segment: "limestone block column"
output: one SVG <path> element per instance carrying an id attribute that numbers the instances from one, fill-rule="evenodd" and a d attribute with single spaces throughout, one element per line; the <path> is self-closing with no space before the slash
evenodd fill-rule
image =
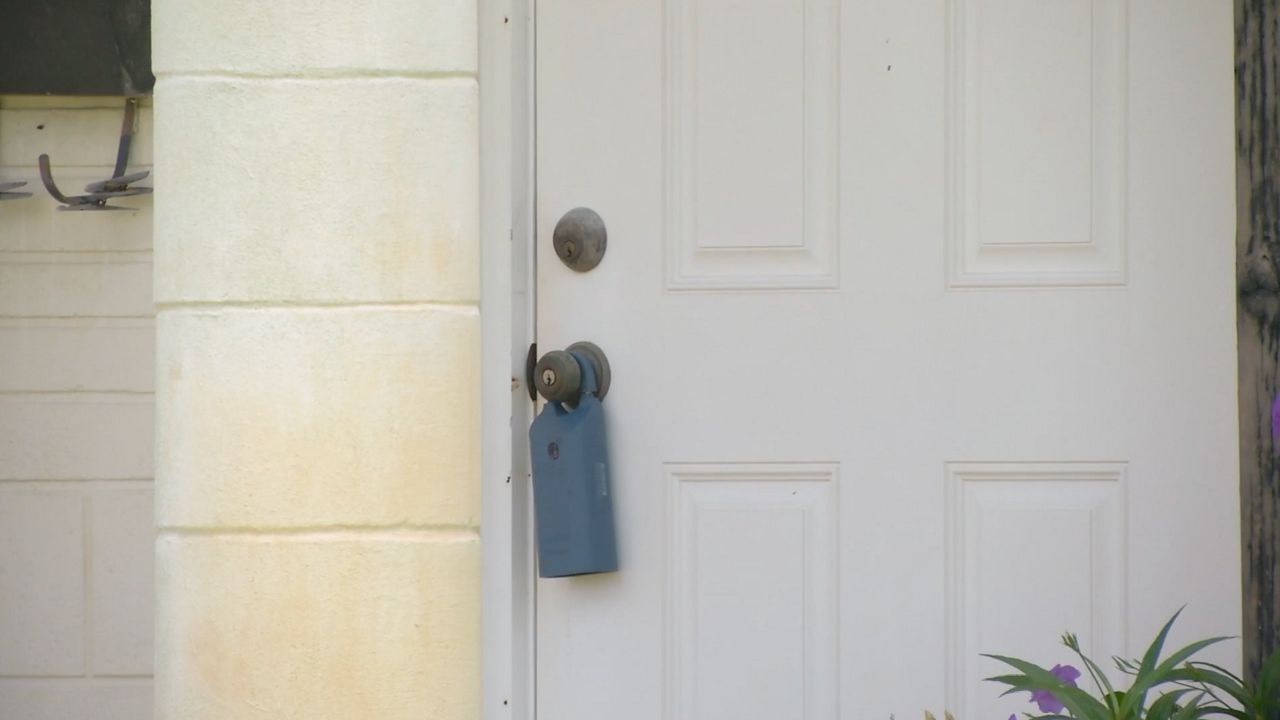
<path id="1" fill-rule="evenodd" d="M 153 0 L 155 123 L 155 296 L 157 307 L 157 598 L 156 717 L 162 720 L 302 719 L 321 720 L 475 719 L 479 717 L 479 447 L 478 182 L 475 0 Z"/>

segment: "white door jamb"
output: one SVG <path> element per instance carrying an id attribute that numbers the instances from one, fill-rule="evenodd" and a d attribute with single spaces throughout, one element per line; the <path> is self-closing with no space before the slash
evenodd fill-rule
<path id="1" fill-rule="evenodd" d="M 481 536 L 482 542 L 481 704 L 483 720 L 533 720 L 535 713 L 534 583 L 530 486 L 526 429 L 533 411 L 523 379 L 525 355 L 534 338 L 533 259 L 535 226 L 534 207 L 533 18 L 534 0 L 482 0 L 478 5 L 479 81 L 481 346 L 482 490 Z"/>

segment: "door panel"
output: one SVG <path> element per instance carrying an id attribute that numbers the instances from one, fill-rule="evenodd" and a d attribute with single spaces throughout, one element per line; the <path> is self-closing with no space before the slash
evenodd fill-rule
<path id="1" fill-rule="evenodd" d="M 1188 0 L 910 0 L 668 0 L 664 3 L 560 0 L 537 4 L 538 336 L 543 351 L 590 339 L 609 353 L 614 379 L 607 401 L 621 569 L 615 574 L 538 582 L 538 708 L 541 718 L 745 719 L 907 717 L 947 705 L 959 718 L 1002 717 L 1027 709 L 1025 697 L 1000 699 L 981 651 L 1020 654 L 1047 665 L 1066 661 L 1056 638 L 1073 629 L 1095 656 L 1136 653 L 1174 609 L 1189 604 L 1178 637 L 1239 632 L 1234 356 L 1231 8 Z M 551 230 L 562 213 L 581 204 L 599 211 L 609 230 L 608 252 L 599 268 L 574 274 L 550 252 Z"/>

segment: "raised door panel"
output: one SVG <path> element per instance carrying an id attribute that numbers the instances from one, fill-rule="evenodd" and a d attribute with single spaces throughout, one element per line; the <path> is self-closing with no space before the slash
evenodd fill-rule
<path id="1" fill-rule="evenodd" d="M 733 0 L 675 0 L 665 4 L 664 31 L 666 74 L 664 78 L 667 283 L 669 290 L 721 290 L 816 289 L 835 287 L 838 275 L 838 109 L 839 13 L 837 0 L 774 0 L 749 4 Z"/>
<path id="2" fill-rule="evenodd" d="M 1121 286 L 1126 280 L 1126 233 L 1127 0 L 951 0 L 949 118 L 951 184 L 949 282 L 952 288 Z"/>

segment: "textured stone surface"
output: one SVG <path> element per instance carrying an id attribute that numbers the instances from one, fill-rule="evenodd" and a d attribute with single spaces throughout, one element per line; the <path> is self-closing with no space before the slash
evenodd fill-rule
<path id="1" fill-rule="evenodd" d="M 157 162 L 172 193 L 156 194 L 156 301 L 301 302 L 474 301 L 478 294 L 478 218 L 477 89 L 471 79 L 415 80 L 385 79 L 262 82 L 241 80 L 185 79 L 161 82 L 157 89 Z"/>
<path id="2" fill-rule="evenodd" d="M 157 173 L 172 191 L 156 195 L 157 407 L 156 716 L 160 720 L 477 718 L 479 714 L 479 412 L 477 27 L 475 0 L 306 0 L 208 2 L 167 0 L 153 7 Z"/>
<path id="3" fill-rule="evenodd" d="M 384 537 L 345 533 L 314 537 L 163 537 L 158 544 L 157 720 L 327 720 L 411 720 L 479 717 L 479 542 L 474 536 L 434 539 L 431 535 L 393 534 Z"/>
<path id="4" fill-rule="evenodd" d="M 248 527 L 383 526 L 405 524 L 471 525 L 479 521 L 479 456 L 478 317 L 472 308 L 387 308 L 383 309 L 250 310 L 165 312 L 159 318 L 159 423 L 157 438 L 159 524 L 163 526 Z"/>
<path id="5" fill-rule="evenodd" d="M 152 4 L 153 69 L 159 75 L 197 71 L 278 75 L 282 74 L 474 72 L 477 61 L 476 0 L 364 0 L 358 3 L 347 0 L 219 0 L 167 0 Z"/>

